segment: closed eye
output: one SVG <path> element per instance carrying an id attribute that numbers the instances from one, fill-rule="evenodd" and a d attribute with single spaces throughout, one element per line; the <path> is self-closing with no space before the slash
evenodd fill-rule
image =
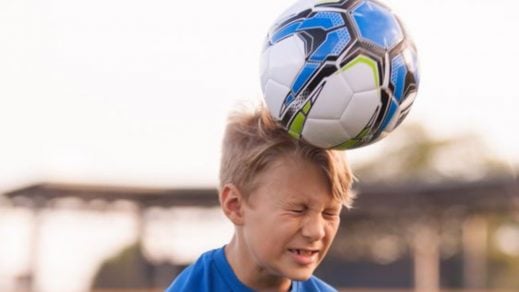
<path id="1" fill-rule="evenodd" d="M 297 214 L 303 214 L 308 208 L 306 206 L 297 204 L 297 205 L 292 206 L 287 209 L 292 213 Z"/>
<path id="2" fill-rule="evenodd" d="M 329 217 L 339 217 L 340 213 L 340 211 L 332 210 L 328 210 L 330 211 L 324 211 L 323 214 L 324 216 Z"/>

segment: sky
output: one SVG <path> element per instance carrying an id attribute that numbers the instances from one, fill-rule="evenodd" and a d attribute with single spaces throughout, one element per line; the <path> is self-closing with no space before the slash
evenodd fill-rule
<path id="1" fill-rule="evenodd" d="M 227 113 L 239 103 L 250 103 L 260 99 L 259 61 L 263 40 L 272 22 L 293 0 L 229 1 L 103 0 L 80 1 L 62 0 L 1 0 L 0 5 L 0 192 L 36 182 L 53 181 L 149 186 L 215 186 L 217 179 L 220 144 Z M 514 127 L 519 124 L 519 95 L 516 79 L 519 62 L 519 42 L 516 37 L 518 2 L 510 0 L 385 0 L 403 21 L 417 46 L 420 61 L 421 85 L 418 96 L 406 123 L 421 122 L 434 136 L 443 137 L 469 132 L 480 135 L 495 155 L 512 163 L 519 163 L 519 138 Z M 391 136 L 374 145 L 347 152 L 352 160 L 368 156 L 390 142 Z"/>

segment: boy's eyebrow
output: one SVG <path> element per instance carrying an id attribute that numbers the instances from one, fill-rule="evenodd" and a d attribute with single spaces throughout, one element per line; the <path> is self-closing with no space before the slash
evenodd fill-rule
<path id="1" fill-rule="evenodd" d="M 314 204 L 311 199 L 312 198 L 302 198 L 298 196 L 294 195 L 287 197 L 280 201 L 281 204 L 288 206 L 295 206 L 306 205 L 310 206 L 314 205 Z M 324 209 L 335 209 L 339 210 L 342 208 L 342 204 L 339 202 L 336 204 L 332 202 L 330 202 L 325 204 Z"/>
<path id="2" fill-rule="evenodd" d="M 287 201 L 283 204 L 286 206 L 291 207 L 298 207 L 304 205 L 306 205 L 306 203 L 302 201 L 295 201 L 291 200 L 293 201 Z"/>
<path id="3" fill-rule="evenodd" d="M 339 211 L 342 209 L 342 204 L 340 204 L 336 206 L 328 206 L 324 209 L 328 210 Z"/>
<path id="4" fill-rule="evenodd" d="M 311 204 L 308 199 L 304 199 L 300 197 L 296 196 L 289 196 L 286 198 L 282 198 L 284 199 L 280 200 L 280 205 L 282 205 L 284 207 L 298 207 L 302 205 L 307 205 Z"/>

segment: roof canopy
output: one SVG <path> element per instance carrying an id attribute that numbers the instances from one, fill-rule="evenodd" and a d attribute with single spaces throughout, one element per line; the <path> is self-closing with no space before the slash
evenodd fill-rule
<path id="1" fill-rule="evenodd" d="M 501 180 L 449 183 L 430 185 L 417 184 L 413 185 L 359 185 L 357 189 L 358 196 L 352 213 L 360 215 L 370 213 L 379 214 L 392 213 L 396 211 L 421 211 L 458 206 L 466 210 L 479 212 L 492 211 L 519 211 L 519 179 L 501 179 Z M 84 201 L 101 200 L 110 202 L 120 200 L 131 201 L 144 208 L 153 207 L 200 206 L 204 207 L 217 206 L 218 200 L 216 188 L 183 189 L 141 188 L 75 184 L 47 183 L 40 183 L 9 192 L 4 195 L 15 205 L 20 206 L 28 205 L 37 208 L 50 207 L 53 201 L 64 198 L 77 198 Z"/>

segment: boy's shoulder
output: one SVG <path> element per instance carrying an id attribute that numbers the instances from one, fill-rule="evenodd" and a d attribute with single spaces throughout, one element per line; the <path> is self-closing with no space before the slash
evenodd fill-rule
<path id="1" fill-rule="evenodd" d="M 175 291 L 188 291 L 194 288 L 202 287 L 203 283 L 204 274 L 207 274 L 207 271 L 211 264 L 212 254 L 214 253 L 214 249 L 205 253 L 198 258 L 196 262 L 190 265 L 183 270 L 174 280 L 170 286 L 166 291 L 170 292 Z"/>
<path id="2" fill-rule="evenodd" d="M 337 290 L 322 280 L 317 277 L 313 276 L 311 278 L 303 282 L 299 281 L 293 281 L 292 285 L 293 285 L 291 292 L 336 292 Z"/>
<path id="3" fill-rule="evenodd" d="M 166 291 L 168 292 L 191 291 L 232 291 L 247 292 L 252 291 L 241 283 L 234 274 L 230 266 L 225 258 L 224 247 L 206 252 L 199 257 L 197 261 L 182 271 L 176 278 Z"/>

